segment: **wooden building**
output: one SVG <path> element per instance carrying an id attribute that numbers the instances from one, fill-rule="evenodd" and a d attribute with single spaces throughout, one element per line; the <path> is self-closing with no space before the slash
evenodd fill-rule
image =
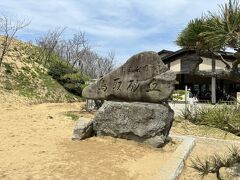
<path id="1" fill-rule="evenodd" d="M 214 77 L 209 77 L 194 75 L 191 72 L 196 66 L 199 71 L 212 71 L 218 72 L 216 71 L 222 70 L 226 68 L 226 64 L 221 61 L 220 56 L 216 57 L 211 57 L 208 55 L 202 55 L 201 57 L 202 61 L 199 65 L 199 58 L 197 58 L 196 52 L 192 50 L 181 49 L 175 52 L 163 50 L 158 53 L 161 57 L 164 63 L 168 66 L 170 70 L 176 72 L 177 76 L 178 85 L 176 85 L 176 89 L 184 89 L 186 85 L 190 88 L 193 95 L 197 96 L 199 100 L 203 100 L 210 101 L 214 103 L 221 101 L 228 101 L 236 98 L 237 92 L 240 92 L 240 84 L 230 80 L 221 79 L 217 79 Z M 230 66 L 231 67 L 233 62 L 235 58 L 234 54 L 229 52 L 221 52 L 220 51 L 221 55 Z"/>

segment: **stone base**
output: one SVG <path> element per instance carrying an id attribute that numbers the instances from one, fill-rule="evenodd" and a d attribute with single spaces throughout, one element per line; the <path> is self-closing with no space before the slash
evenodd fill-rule
<path id="1" fill-rule="evenodd" d="M 137 102 L 122 102 L 106 101 L 100 109 L 98 110 L 94 119 L 88 123 L 84 122 L 80 119 L 74 131 L 73 139 L 84 139 L 92 135 L 101 136 L 109 136 L 126 139 L 133 140 L 149 144 L 155 147 L 161 147 L 166 143 L 167 139 L 172 123 L 174 114 L 172 109 L 166 104 L 145 103 Z"/>
<path id="2" fill-rule="evenodd" d="M 114 137 L 127 139 L 134 140 L 140 142 L 144 142 L 151 145 L 155 147 L 160 147 L 165 143 L 171 127 L 173 119 L 173 110 L 166 104 L 145 103 L 137 102 L 122 102 L 107 101 L 103 105 L 98 111 L 94 119 L 93 124 L 93 130 L 97 136 L 101 136 L 105 135 Z"/>

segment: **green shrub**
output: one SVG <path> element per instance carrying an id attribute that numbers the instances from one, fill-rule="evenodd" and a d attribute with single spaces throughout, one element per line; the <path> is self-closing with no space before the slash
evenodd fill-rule
<path id="1" fill-rule="evenodd" d="M 48 74 L 52 76 L 55 79 L 67 90 L 72 93 L 76 95 L 81 96 L 82 90 L 85 86 L 85 81 L 90 79 L 89 78 L 89 77 L 81 73 L 79 69 L 73 67 L 65 62 L 61 60 L 62 61 L 56 61 L 52 63 L 51 64 L 49 68 Z"/>
<path id="2" fill-rule="evenodd" d="M 63 61 L 55 61 L 57 62 L 52 62 L 49 68 L 48 69 L 48 74 L 52 76 L 55 79 L 59 79 L 66 74 L 76 73 L 79 71 L 77 70 L 70 65 Z"/>
<path id="3" fill-rule="evenodd" d="M 76 73 L 72 73 L 66 74 L 61 78 L 64 80 L 66 80 L 74 82 L 78 82 L 82 80 L 82 81 L 86 81 L 89 80 L 89 77 L 85 75 L 78 72 Z"/>
<path id="4" fill-rule="evenodd" d="M 49 55 L 48 52 L 44 52 L 41 48 L 37 47 L 34 47 L 31 51 L 31 58 L 29 59 L 33 58 L 37 60 L 34 60 L 43 66 L 47 69 L 48 69 L 48 75 L 49 75 L 65 88 L 69 92 L 78 96 L 81 96 L 82 89 L 83 89 L 85 85 L 84 85 L 86 80 L 89 80 L 89 77 L 83 74 L 80 70 L 80 69 L 73 67 L 73 66 L 62 59 L 55 53 L 54 52 Z"/>
<path id="5" fill-rule="evenodd" d="M 84 87 L 85 87 L 85 83 L 86 77 L 85 77 L 79 73 L 75 73 L 73 74 L 66 74 L 62 77 L 61 78 L 61 82 L 64 87 L 69 91 L 74 94 L 82 96 L 81 95 L 81 93 Z"/>

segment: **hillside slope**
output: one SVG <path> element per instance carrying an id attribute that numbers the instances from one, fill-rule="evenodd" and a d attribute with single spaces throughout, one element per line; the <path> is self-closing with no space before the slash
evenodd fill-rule
<path id="1" fill-rule="evenodd" d="M 65 89 L 54 79 L 48 74 L 48 69 L 41 64 L 39 58 L 41 58 L 36 50 L 38 48 L 28 43 L 22 42 L 18 40 L 14 40 L 10 48 L 3 61 L 2 67 L 0 71 L 0 96 L 1 100 L 5 99 L 5 101 L 12 98 L 10 96 L 14 97 L 13 99 L 19 96 L 20 99 L 24 99 L 29 101 L 38 103 L 43 102 L 71 102 L 79 100 L 80 98 L 70 93 Z"/>

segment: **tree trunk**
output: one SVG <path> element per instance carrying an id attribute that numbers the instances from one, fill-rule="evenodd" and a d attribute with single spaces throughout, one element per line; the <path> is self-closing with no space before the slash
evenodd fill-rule
<path id="1" fill-rule="evenodd" d="M 1 57 L 0 60 L 0 70 L 2 66 L 2 63 L 3 59 Z"/>
<path id="2" fill-rule="evenodd" d="M 6 53 L 6 47 L 4 45 L 3 50 L 3 51 L 0 58 L 0 70 L 2 66 L 3 59 Z"/>

